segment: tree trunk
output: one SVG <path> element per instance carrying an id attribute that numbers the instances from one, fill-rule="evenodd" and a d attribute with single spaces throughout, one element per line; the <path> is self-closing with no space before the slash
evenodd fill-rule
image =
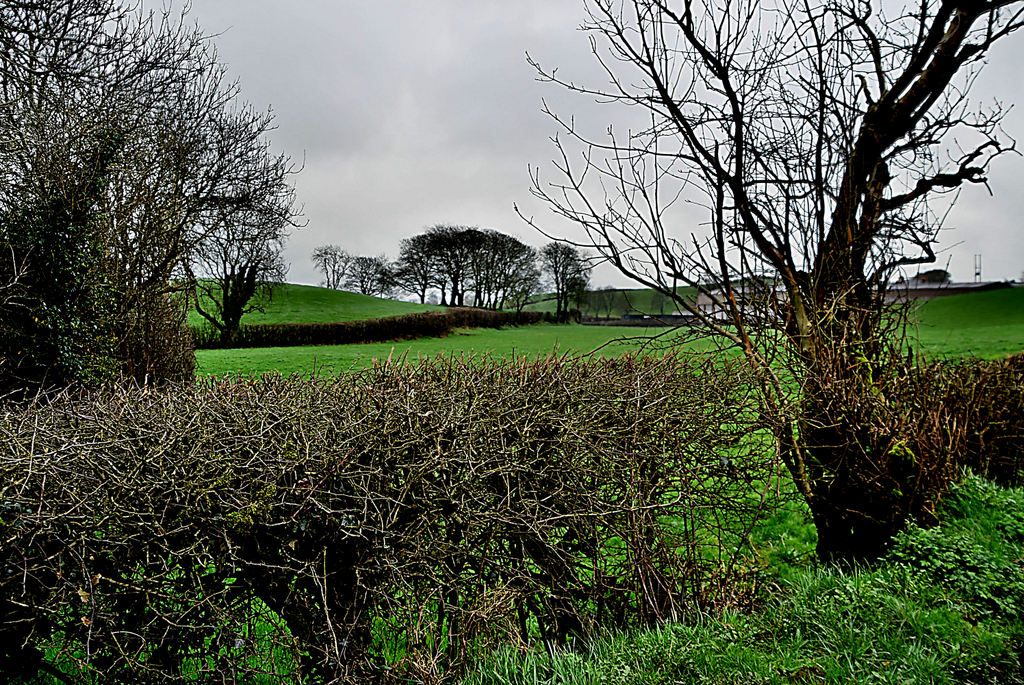
<path id="1" fill-rule="evenodd" d="M 810 485 L 813 495 L 808 503 L 818 535 L 816 550 L 819 560 L 825 563 L 872 561 L 883 554 L 894 536 L 905 524 L 909 513 L 898 484 L 885 473 L 876 471 L 868 450 L 850 435 L 852 425 L 837 425 L 826 428 L 808 428 L 801 434 L 805 442 L 836 441 L 833 445 L 807 448 L 807 453 L 811 459 L 813 476 Z"/>
<path id="2" fill-rule="evenodd" d="M 899 379 L 882 343 L 857 335 L 876 328 L 863 320 L 851 321 L 855 333 L 847 332 L 843 347 L 834 341 L 826 347 L 821 341 L 831 339 L 828 332 L 818 331 L 815 358 L 808 364 L 798 425 L 805 458 L 806 496 L 818 533 L 817 554 L 822 562 L 873 560 L 883 554 L 894 535 L 901 530 L 918 505 L 914 497 L 919 467 L 913 459 L 905 461 L 900 447 L 903 443 L 903 422 L 888 398 Z"/>

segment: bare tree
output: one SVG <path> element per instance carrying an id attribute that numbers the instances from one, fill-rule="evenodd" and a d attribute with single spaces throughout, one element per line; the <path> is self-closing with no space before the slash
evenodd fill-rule
<path id="1" fill-rule="evenodd" d="M 434 247 L 434 241 L 429 234 L 424 233 L 403 239 L 400 244 L 400 255 L 391 268 L 393 279 L 397 288 L 402 291 L 417 296 L 421 304 L 426 303 L 427 295 L 431 288 L 438 284 L 440 277 L 438 259 Z"/>
<path id="2" fill-rule="evenodd" d="M 324 274 L 324 279 L 322 283 L 325 287 L 338 290 L 343 287 L 353 256 L 337 245 L 323 245 L 315 248 L 312 254 L 312 260 L 316 269 Z"/>
<path id="3" fill-rule="evenodd" d="M 591 89 L 536 66 L 544 77 L 571 90 L 644 111 L 647 124 L 626 133 L 591 141 L 569 120 L 561 119 L 567 136 L 585 149 L 581 159 L 563 141 L 558 141 L 558 182 L 548 185 L 535 175 L 535 192 L 557 212 L 583 228 L 589 244 L 624 274 L 671 297 L 725 344 L 739 349 L 761 370 L 767 404 L 780 419 L 779 450 L 814 516 L 822 559 L 875 556 L 907 517 L 912 496 L 895 475 L 872 476 L 891 436 L 871 436 L 844 413 L 835 388 L 864 388 L 865 397 L 884 395 L 881 380 L 893 344 L 883 307 L 885 286 L 900 267 L 931 262 L 945 204 L 934 205 L 935 197 L 969 183 L 984 183 L 990 160 L 1014 146 L 999 131 L 1003 108 L 978 109 L 969 102 L 967 92 L 990 47 L 1022 26 L 1020 0 L 917 2 L 908 7 L 861 0 L 818 0 L 782 5 L 754 0 L 586 0 L 593 51 L 609 76 L 610 87 Z M 695 206 L 704 224 L 688 234 L 677 231 Z M 676 295 L 677 285 L 697 287 L 706 306 Z M 799 419 L 783 422 L 792 401 L 799 404 Z M 776 375 L 788 367 L 793 383 Z"/>
<path id="4" fill-rule="evenodd" d="M 112 364 L 141 380 L 189 376 L 193 360 L 184 326 L 190 258 L 225 225 L 225 216 L 253 216 L 273 200 L 274 185 L 261 185 L 259 169 L 266 152 L 264 134 L 273 125 L 269 114 L 257 114 L 238 103 L 238 86 L 227 79 L 209 38 L 182 13 L 150 12 L 119 0 L 24 1 L 7 3 L 0 13 L 0 166 L 0 212 L 5 218 L 0 241 L 11 250 L 20 269 L 21 308 L 63 309 L 61 316 L 28 318 L 19 327 L 31 340 L 51 339 L 52 359 L 36 365 L 55 382 L 97 380 L 93 369 Z M 61 370 L 60 356 L 70 359 L 65 374 Z"/>
<path id="5" fill-rule="evenodd" d="M 436 265 L 438 277 L 437 286 L 441 291 L 441 305 L 464 306 L 467 292 L 472 290 L 472 274 L 473 257 L 485 239 L 482 232 L 475 227 L 439 224 L 428 228 L 426 232 Z"/>
<path id="6" fill-rule="evenodd" d="M 556 316 L 562 317 L 568 313 L 573 303 L 579 306 L 588 283 L 591 269 L 582 253 L 576 247 L 556 241 L 548 244 L 540 251 L 541 268 L 547 273 L 550 284 L 554 291 L 556 300 Z"/>
<path id="7" fill-rule="evenodd" d="M 619 292 L 611 286 L 605 286 L 597 290 L 598 295 L 599 293 L 598 303 L 600 310 L 604 312 L 605 318 L 611 318 L 613 309 L 616 307 L 620 298 Z"/>
<path id="8" fill-rule="evenodd" d="M 584 303 L 588 312 L 592 312 L 593 316 L 600 317 L 603 313 L 604 318 L 611 318 L 611 312 L 618 299 L 618 292 L 611 286 L 603 286 L 598 288 L 586 291 L 584 298 Z"/>
<path id="9" fill-rule="evenodd" d="M 494 309 L 503 309 L 513 292 L 527 289 L 531 286 L 537 267 L 537 251 L 514 237 L 495 230 L 487 229 L 482 231 L 483 239 L 477 242 L 471 261 L 473 276 L 472 280 L 478 306 Z"/>
<path id="10" fill-rule="evenodd" d="M 219 331 L 223 342 L 228 344 L 239 328 L 243 315 L 253 311 L 261 311 L 276 287 L 282 283 L 288 270 L 281 255 L 289 228 L 297 226 L 294 190 L 288 179 L 295 172 L 287 156 L 270 154 L 265 136 L 271 117 L 245 109 L 228 117 L 225 125 L 240 128 L 248 133 L 250 148 L 235 170 L 238 187 L 232 201 L 222 203 L 217 221 L 195 247 L 190 260 L 191 275 L 196 279 L 196 310 Z"/>
<path id="11" fill-rule="evenodd" d="M 393 287 L 393 283 L 388 260 L 383 256 L 357 256 L 352 261 L 346 281 L 347 287 L 362 294 L 380 297 L 386 297 L 390 295 Z"/>
<path id="12" fill-rule="evenodd" d="M 522 312 L 533 296 L 540 292 L 542 280 L 540 271 L 535 262 L 531 267 L 522 269 L 509 288 L 506 301 L 507 305 L 517 312 Z"/>

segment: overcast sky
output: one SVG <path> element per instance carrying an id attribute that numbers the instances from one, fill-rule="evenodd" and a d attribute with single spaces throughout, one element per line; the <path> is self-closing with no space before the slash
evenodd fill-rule
<path id="1" fill-rule="evenodd" d="M 601 83 L 586 35 L 577 30 L 582 18 L 581 0 L 520 0 L 502 3 L 472 0 L 193 0 L 191 16 L 209 33 L 219 34 L 215 40 L 222 60 L 241 84 L 243 98 L 258 107 L 273 107 L 278 127 L 273 136 L 274 146 L 305 165 L 295 184 L 308 226 L 293 233 L 287 249 L 290 281 L 313 284 L 320 280 L 308 257 L 314 246 L 334 242 L 355 253 L 397 255 L 398 241 L 438 222 L 492 227 L 539 246 L 547 241 L 514 214 L 514 202 L 557 232 L 559 224 L 529 196 L 529 165 L 550 169 L 556 125 L 540 111 L 543 97 L 559 111 L 589 117 L 591 123 L 618 118 L 613 105 L 593 105 L 537 81 L 525 58 L 526 52 L 546 65 L 558 66 L 560 75 Z M 992 167 L 992 197 L 982 188 L 967 188 L 946 224 L 951 228 L 941 238 L 940 266 L 948 265 L 956 280 L 972 280 L 974 253 L 982 253 L 985 280 L 1020 278 L 1024 269 L 1024 158 L 1004 156 Z M 1024 105 L 1024 80 L 1020 76 L 1024 34 L 1013 36 L 994 52 L 975 89 L 976 96 Z M 1014 110 L 1005 122 L 1009 133 L 1024 142 L 1024 113 Z M 609 271 L 597 271 L 595 284 L 629 285 Z"/>

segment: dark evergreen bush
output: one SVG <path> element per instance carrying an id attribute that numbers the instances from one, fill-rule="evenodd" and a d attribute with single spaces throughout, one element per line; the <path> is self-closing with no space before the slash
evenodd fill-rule
<path id="1" fill-rule="evenodd" d="M 86 200 L 73 201 L 65 198 L 51 198 L 0 216 L 0 392 L 0 396 L 8 393 L 31 394 L 41 389 L 65 387 L 70 384 L 95 384 L 112 377 L 116 369 L 111 290 L 102 268 L 102 250 Z"/>

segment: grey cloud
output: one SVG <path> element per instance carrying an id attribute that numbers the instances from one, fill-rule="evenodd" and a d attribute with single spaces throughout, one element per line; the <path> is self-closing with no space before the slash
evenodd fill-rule
<path id="1" fill-rule="evenodd" d="M 358 253 L 395 253 L 399 240 L 439 220 L 485 225 L 516 233 L 537 245 L 546 241 L 514 215 L 514 201 L 557 231 L 568 230 L 529 198 L 528 164 L 548 169 L 553 150 L 548 140 L 557 127 L 539 111 L 546 97 L 558 111 L 577 115 L 598 135 L 608 121 L 624 128 L 627 114 L 537 83 L 524 58 L 525 52 L 576 80 L 604 83 L 585 35 L 576 30 L 583 16 L 580 1 L 520 0 L 510 3 L 439 0 L 429 3 L 400 0 L 193 0 L 192 16 L 208 31 L 221 34 L 216 41 L 232 75 L 240 79 L 244 98 L 260 107 L 272 105 L 279 121 L 273 144 L 306 163 L 296 185 L 310 225 L 294 234 L 287 252 L 293 281 L 316 282 L 308 254 L 318 243 L 337 242 Z M 1024 177 L 1024 159 L 1002 159 L 993 170 L 993 199 L 980 188 L 966 189 L 949 219 L 953 229 L 942 236 L 956 278 L 970 278 L 974 252 L 984 253 L 987 277 L 1017 278 L 1024 267 L 1024 247 L 1019 219 L 1024 213 L 1018 180 Z M 996 49 L 974 92 L 984 99 L 1021 100 L 1024 90 L 1019 74 L 1021 43 L 1015 36 Z M 1015 110 L 1007 120 L 1009 132 L 1024 135 L 1024 118 Z M 598 277 L 624 284 L 604 271 Z"/>

